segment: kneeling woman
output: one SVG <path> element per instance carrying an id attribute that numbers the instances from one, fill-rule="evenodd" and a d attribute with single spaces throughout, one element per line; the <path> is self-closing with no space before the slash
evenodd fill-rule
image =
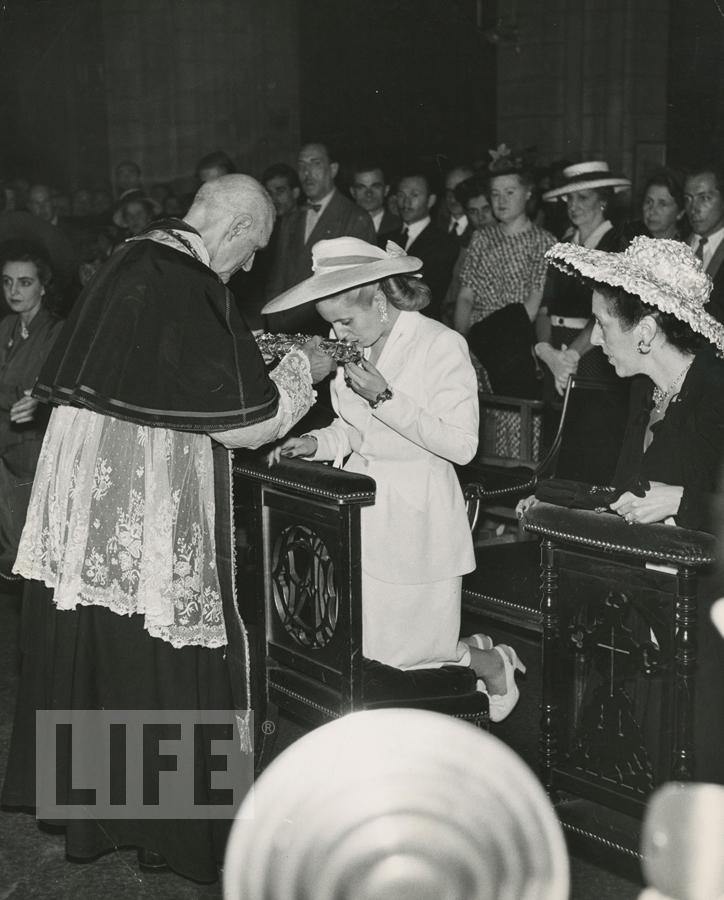
<path id="1" fill-rule="evenodd" d="M 412 274 L 422 263 L 390 243 L 387 252 L 358 239 L 348 237 L 318 242 L 313 249 L 313 276 L 273 300 L 261 312 L 279 312 L 315 300 L 319 314 L 331 324 L 338 339 L 360 344 L 365 359 L 339 369 L 330 393 L 336 417 L 331 426 L 285 441 L 272 452 L 272 461 L 282 456 L 334 461 L 340 467 L 372 477 L 377 484 L 376 505 L 362 510 L 362 579 L 363 651 L 365 656 L 405 670 L 454 664 L 471 665 L 490 697 L 491 720 L 499 721 L 511 711 L 518 697 L 514 671 L 524 669 L 514 650 L 479 634 L 466 641 L 459 640 L 462 575 L 475 567 L 474 552 L 463 499 L 452 463 L 466 464 L 476 452 L 478 432 L 477 380 L 463 337 L 417 311 L 429 304 L 429 288 Z"/>

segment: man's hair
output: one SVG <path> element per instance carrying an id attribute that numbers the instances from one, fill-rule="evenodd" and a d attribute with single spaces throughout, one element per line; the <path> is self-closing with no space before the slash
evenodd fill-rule
<path id="1" fill-rule="evenodd" d="M 274 178 L 282 177 L 286 180 L 289 188 L 301 188 L 297 171 L 291 166 L 283 162 L 279 162 L 271 165 L 266 168 L 263 173 L 261 179 L 262 184 L 265 185 Z"/>
<path id="2" fill-rule="evenodd" d="M 233 161 L 224 151 L 218 150 L 210 153 L 201 158 L 197 164 L 196 169 L 197 176 L 200 176 L 201 171 L 205 169 L 216 168 L 221 168 L 225 170 L 226 174 L 234 174 L 236 171 L 236 167 Z"/>
<path id="3" fill-rule="evenodd" d="M 700 161 L 695 165 L 689 168 L 686 173 L 686 177 L 696 177 L 707 174 L 712 174 L 715 180 L 716 189 L 724 196 L 724 164 L 710 160 L 704 161 Z"/>
<path id="4" fill-rule="evenodd" d="M 488 187 L 488 180 L 486 176 L 482 174 L 475 174 L 461 182 L 453 189 L 456 200 L 464 207 L 471 199 L 483 195 L 487 196 L 489 192 Z"/>
<path id="5" fill-rule="evenodd" d="M 234 216 L 244 211 L 243 204 L 248 204 L 249 211 L 264 210 L 273 218 L 275 213 L 273 205 L 267 193 L 257 181 L 249 176 L 238 173 L 225 175 L 201 185 L 193 200 L 192 207 L 197 206 L 215 207 L 223 210 Z"/>
<path id="6" fill-rule="evenodd" d="M 363 159 L 353 163 L 351 170 L 351 174 L 352 178 L 361 173 L 376 171 L 380 171 L 382 174 L 384 184 L 388 184 L 385 168 L 379 160 L 367 159 Z"/>
<path id="7" fill-rule="evenodd" d="M 437 183 L 437 179 L 435 179 L 431 172 L 427 170 L 422 166 L 418 166 L 405 168 L 397 179 L 397 186 L 405 179 L 412 178 L 420 178 L 425 182 L 428 195 L 439 194 L 439 189 Z"/>
<path id="8" fill-rule="evenodd" d="M 319 140 L 313 137 L 312 139 L 303 141 L 300 145 L 300 151 L 306 147 L 311 146 L 319 146 L 324 150 L 329 160 L 330 164 L 338 162 L 338 155 L 335 150 L 327 141 Z"/>

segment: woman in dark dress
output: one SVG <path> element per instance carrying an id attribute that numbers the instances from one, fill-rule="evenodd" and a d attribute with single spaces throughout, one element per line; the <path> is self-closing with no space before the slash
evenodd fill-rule
<path id="1" fill-rule="evenodd" d="M 634 481 L 642 483 L 643 497 L 626 489 L 610 508 L 628 523 L 663 523 L 712 532 L 714 503 L 724 457 L 724 362 L 716 353 L 724 353 L 724 326 L 705 311 L 712 283 L 690 248 L 681 242 L 638 236 L 624 253 L 610 253 L 559 243 L 546 254 L 554 266 L 593 281 L 593 344 L 601 348 L 619 377 L 634 376 L 629 418 L 614 482 L 622 489 Z M 711 576 L 700 578 L 698 618 L 698 664 L 695 703 L 695 742 L 698 779 L 724 783 L 724 764 L 721 751 L 724 729 L 724 644 L 714 628 L 709 614 L 711 603 L 722 591 Z"/>
<path id="2" fill-rule="evenodd" d="M 15 556 L 29 501 L 31 488 L 47 421 L 47 410 L 30 392 L 48 353 L 59 332 L 62 321 L 52 310 L 53 298 L 52 274 L 49 262 L 40 248 L 26 242 L 9 242 L 0 248 L 0 260 L 4 298 L 11 312 L 0 321 L 0 574 L 9 575 Z"/>

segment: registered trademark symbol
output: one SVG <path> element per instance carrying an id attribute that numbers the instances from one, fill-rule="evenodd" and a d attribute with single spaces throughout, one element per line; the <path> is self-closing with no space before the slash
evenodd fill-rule
<path id="1" fill-rule="evenodd" d="M 276 729 L 275 723 L 269 720 L 265 720 L 262 724 L 261 728 L 263 733 L 266 735 L 272 735 Z"/>

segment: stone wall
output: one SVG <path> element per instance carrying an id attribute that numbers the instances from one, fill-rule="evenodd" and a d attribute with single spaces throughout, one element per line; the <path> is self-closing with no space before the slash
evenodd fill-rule
<path id="1" fill-rule="evenodd" d="M 540 159 L 547 162 L 558 159 L 606 159 L 613 168 L 632 176 L 661 158 L 666 139 L 669 0 L 534 0 L 498 0 L 501 19 L 517 26 L 517 39 L 509 34 L 499 43 L 497 93 L 498 139 L 516 148 L 536 147 Z"/>
<path id="2" fill-rule="evenodd" d="M 188 0 L 183 1 L 103 0 L 102 12 L 105 53 L 109 145 L 112 165 L 125 158 L 133 158 L 141 165 L 146 182 L 164 181 L 184 173 L 192 174 L 198 158 L 219 148 L 232 156 L 242 171 L 257 173 L 269 162 L 292 157 L 298 145 L 298 64 L 296 46 L 296 4 L 291 0 Z"/>

